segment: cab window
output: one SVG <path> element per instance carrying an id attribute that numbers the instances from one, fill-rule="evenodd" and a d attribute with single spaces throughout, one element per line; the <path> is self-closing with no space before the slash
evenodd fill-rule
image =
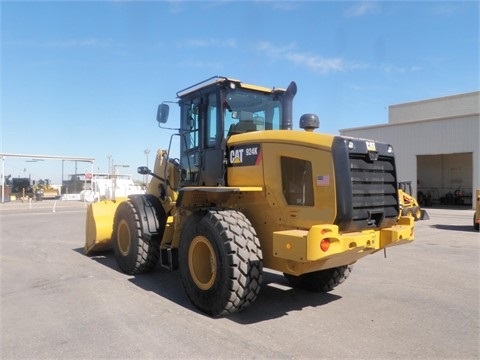
<path id="1" fill-rule="evenodd" d="M 218 106 L 217 105 L 217 97 L 215 93 L 209 95 L 208 100 L 208 106 L 206 123 L 206 127 L 205 146 L 208 147 L 214 147 L 217 142 L 217 132 L 218 128 L 217 115 Z"/>
<path id="2" fill-rule="evenodd" d="M 312 167 L 311 162 L 301 159 L 286 157 L 281 157 L 281 163 L 282 183 L 283 193 L 286 201 L 289 205 L 306 206 L 314 206 L 313 186 Z"/>

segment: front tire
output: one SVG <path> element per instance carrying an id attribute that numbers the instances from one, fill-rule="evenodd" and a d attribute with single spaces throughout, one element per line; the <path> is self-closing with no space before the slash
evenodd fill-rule
<path id="1" fill-rule="evenodd" d="M 240 212 L 232 210 L 209 210 L 205 212 L 192 214 L 187 220 L 180 236 L 179 255 L 179 264 L 183 286 L 189 299 L 199 310 L 215 317 L 230 314 L 245 309 L 253 303 L 259 294 L 263 268 L 263 262 L 260 244 L 253 227 L 247 218 Z"/>
<path id="2" fill-rule="evenodd" d="M 131 275 L 144 273 L 152 270 L 158 262 L 159 258 L 159 243 L 156 238 L 147 238 L 143 236 L 142 231 L 139 214 L 137 210 L 131 201 L 127 200 L 119 204 L 115 214 L 112 238 L 116 261 L 122 271 L 127 274 Z"/>
<path id="3" fill-rule="evenodd" d="M 420 207 L 417 206 L 412 209 L 413 216 L 415 221 L 417 221 L 421 220 L 422 216 L 422 212 Z"/>
<path id="4" fill-rule="evenodd" d="M 284 275 L 292 286 L 305 289 L 314 292 L 329 292 L 346 280 L 352 271 L 352 266 L 350 265 L 343 266 L 307 273 L 297 276 L 285 273 Z"/>

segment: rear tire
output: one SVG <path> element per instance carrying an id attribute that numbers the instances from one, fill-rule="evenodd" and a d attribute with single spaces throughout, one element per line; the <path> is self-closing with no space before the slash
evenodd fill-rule
<path id="1" fill-rule="evenodd" d="M 305 289 L 314 292 L 327 292 L 332 290 L 346 280 L 352 271 L 352 265 L 348 265 L 329 269 L 317 271 L 296 276 L 284 273 L 284 275 L 292 286 Z"/>
<path id="2" fill-rule="evenodd" d="M 180 237 L 179 254 L 179 266 L 183 285 L 189 299 L 199 310 L 215 317 L 234 313 L 250 306 L 255 300 L 259 294 L 263 268 L 262 252 L 255 230 L 247 218 L 242 213 L 232 210 L 209 210 L 205 212 L 192 214 L 186 221 Z"/>
<path id="3" fill-rule="evenodd" d="M 131 201 L 127 200 L 119 204 L 115 214 L 112 237 L 116 260 L 121 270 L 127 274 L 131 275 L 144 273 L 152 270 L 158 262 L 159 258 L 159 241 L 154 237 L 147 238 L 143 236 L 141 226 L 139 214 L 137 210 Z"/>

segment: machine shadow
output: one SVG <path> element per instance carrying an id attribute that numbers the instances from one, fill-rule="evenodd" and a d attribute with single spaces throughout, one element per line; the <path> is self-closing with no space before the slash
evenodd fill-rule
<path id="1" fill-rule="evenodd" d="M 115 270 L 119 271 L 119 269 L 115 260 L 114 255 L 113 249 L 102 251 L 95 252 L 95 254 L 93 255 L 85 255 L 84 252 L 84 248 L 82 247 L 73 249 L 76 252 L 89 259 L 94 260 L 103 265 Z"/>
<path id="2" fill-rule="evenodd" d="M 434 224 L 436 225 L 432 225 L 429 227 L 441 230 L 459 231 L 464 232 L 476 232 L 478 231 L 474 229 L 473 224 L 471 225 L 457 225 L 439 224 Z"/>
<path id="3" fill-rule="evenodd" d="M 289 283 L 283 275 L 265 270 L 264 271 L 262 285 L 260 293 L 255 302 L 251 307 L 243 311 L 229 316 L 228 319 L 241 324 L 253 324 L 285 316 L 294 311 L 300 311 L 304 308 L 311 307 L 318 307 L 326 305 L 331 302 L 341 299 L 341 296 L 328 293 L 316 293 L 300 289 L 290 287 Z"/>
<path id="4" fill-rule="evenodd" d="M 231 315 L 225 318 L 240 324 L 252 324 L 283 317 L 294 311 L 299 311 L 307 307 L 319 307 L 340 299 L 340 296 L 328 293 L 315 293 L 290 287 L 283 275 L 264 269 L 261 291 L 254 304 L 246 310 Z M 205 315 L 192 305 L 183 289 L 179 271 L 169 271 L 158 266 L 150 273 L 132 276 L 129 281 L 143 290 L 155 293 L 188 310 L 198 314 Z M 121 273 L 114 258 L 113 251 L 110 250 L 96 254 L 88 258 Z M 83 255 L 83 248 L 73 250 Z"/>

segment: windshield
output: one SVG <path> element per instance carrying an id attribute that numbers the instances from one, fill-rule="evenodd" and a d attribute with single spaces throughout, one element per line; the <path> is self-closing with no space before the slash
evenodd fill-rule
<path id="1" fill-rule="evenodd" d="M 224 100 L 225 138 L 230 133 L 236 133 L 248 131 L 263 130 L 278 130 L 281 126 L 281 97 L 277 94 L 264 93 L 257 91 L 242 89 L 235 89 L 229 91 L 226 95 Z M 240 123 L 248 124 L 248 130 L 232 131 Z"/>

